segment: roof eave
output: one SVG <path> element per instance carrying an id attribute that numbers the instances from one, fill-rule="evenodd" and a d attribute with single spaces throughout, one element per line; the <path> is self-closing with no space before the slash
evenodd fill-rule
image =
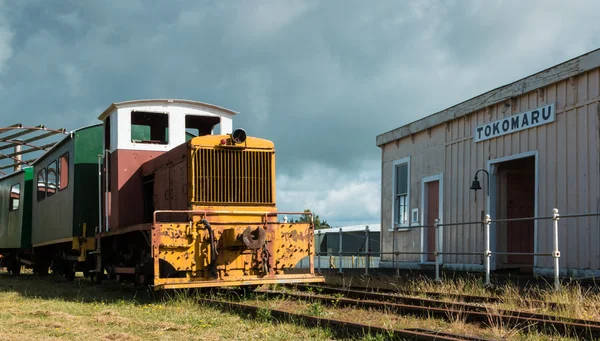
<path id="1" fill-rule="evenodd" d="M 175 104 L 173 103 L 185 104 L 198 107 L 202 107 L 216 110 L 224 112 L 230 115 L 236 115 L 238 112 L 225 108 L 215 105 L 202 102 L 189 100 L 179 99 L 147 99 L 145 100 L 135 100 L 120 102 L 113 103 L 106 109 L 102 113 L 98 118 L 98 119 L 102 121 L 111 113 L 115 110 L 119 108 L 127 105 L 144 104 Z"/>

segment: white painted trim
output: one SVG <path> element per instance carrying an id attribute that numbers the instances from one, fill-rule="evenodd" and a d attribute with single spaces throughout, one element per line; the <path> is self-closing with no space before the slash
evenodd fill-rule
<path id="1" fill-rule="evenodd" d="M 111 153 L 118 149 L 152 151 L 167 151 L 186 142 L 185 121 L 187 116 L 194 116 L 217 117 L 220 119 L 220 135 L 232 134 L 232 115 L 222 111 L 209 108 L 204 108 L 183 103 L 176 102 L 166 104 L 154 101 L 142 102 L 137 105 L 133 102 L 120 105 L 111 111 L 107 111 L 103 117 L 111 120 Z M 131 141 L 131 113 L 135 111 L 142 112 L 168 114 L 168 121 L 169 135 L 167 144 L 156 144 L 138 143 Z"/>
<path id="2" fill-rule="evenodd" d="M 489 182 L 490 184 L 489 195 L 487 199 L 486 211 L 490 214 L 492 220 L 497 219 L 496 212 L 497 202 L 496 175 L 491 172 L 492 166 L 498 163 L 535 156 L 535 167 L 534 174 L 535 178 L 534 199 L 534 217 L 538 216 L 539 183 L 539 151 L 537 150 L 532 151 L 515 154 L 504 157 L 493 159 L 487 161 L 487 169 L 490 175 Z M 495 223 L 492 223 L 490 230 L 490 248 L 493 253 L 497 251 L 496 245 L 497 241 L 497 233 Z M 538 220 L 534 220 L 534 253 L 538 253 Z M 491 260 L 491 270 L 496 270 L 496 256 L 493 255 Z M 534 256 L 534 268 L 537 267 L 537 257 Z"/>
<path id="3" fill-rule="evenodd" d="M 392 198 L 391 202 L 392 208 L 391 215 L 392 219 L 391 224 L 391 229 L 394 229 L 395 225 L 395 200 L 396 192 L 396 166 L 402 164 L 407 163 L 408 166 L 407 173 L 408 180 L 407 185 L 407 212 L 409 215 L 408 223 L 402 224 L 398 227 L 405 228 L 410 228 L 410 215 L 411 209 L 410 205 L 411 183 L 411 174 L 410 157 L 411 156 L 395 160 L 392 165 Z"/>
<path id="4" fill-rule="evenodd" d="M 442 223 L 443 219 L 443 173 L 439 173 L 431 176 L 423 177 L 421 181 L 421 225 L 423 225 L 425 221 L 426 209 L 426 200 L 425 183 L 436 181 L 439 181 L 439 191 L 438 189 L 439 201 L 438 218 Z M 421 252 L 425 252 L 425 245 L 426 241 L 425 236 L 425 228 L 421 228 Z M 440 252 L 443 252 L 443 226 L 439 228 L 439 232 L 438 236 L 440 243 Z M 421 253 L 421 262 L 426 262 L 427 255 Z M 444 263 L 442 255 L 438 255 L 440 264 Z"/>

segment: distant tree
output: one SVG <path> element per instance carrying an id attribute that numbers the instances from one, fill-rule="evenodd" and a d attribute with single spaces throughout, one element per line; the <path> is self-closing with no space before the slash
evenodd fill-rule
<path id="1" fill-rule="evenodd" d="M 321 219 L 318 214 L 313 213 L 313 222 L 316 230 L 317 229 L 323 229 L 332 227 L 326 222 L 326 220 L 321 221 Z M 308 214 L 303 214 L 297 220 L 291 219 L 291 222 L 304 223 L 309 223 L 310 221 L 310 215 Z M 307 213 L 312 213 L 310 209 L 305 209 L 304 212 Z"/>

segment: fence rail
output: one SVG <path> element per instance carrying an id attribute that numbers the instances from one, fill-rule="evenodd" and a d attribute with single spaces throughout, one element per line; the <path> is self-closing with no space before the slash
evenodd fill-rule
<path id="1" fill-rule="evenodd" d="M 384 255 L 393 255 L 393 259 L 396 275 L 399 276 L 400 266 L 399 255 L 433 255 L 435 259 L 435 279 L 440 281 L 440 269 L 441 255 L 480 255 L 484 257 L 485 269 L 485 283 L 490 285 L 491 257 L 495 255 L 510 256 L 527 256 L 540 257 L 553 257 L 554 283 L 555 290 L 560 290 L 559 272 L 559 261 L 560 255 L 558 234 L 559 220 L 567 218 L 600 217 L 600 212 L 592 213 L 573 214 L 559 215 L 558 209 L 554 208 L 551 216 L 492 219 L 489 214 L 484 215 L 483 221 L 443 223 L 437 218 L 434 225 L 424 225 L 410 226 L 411 229 L 418 228 L 435 228 L 435 249 L 429 252 L 399 251 L 398 246 L 398 233 L 401 227 L 395 227 L 392 232 L 392 252 L 371 252 L 369 240 L 369 226 L 365 227 L 365 251 L 349 252 L 343 252 L 343 229 L 339 228 L 339 248 L 337 252 L 321 252 L 320 248 L 316 250 L 317 268 L 321 272 L 321 256 L 329 257 L 330 268 L 335 268 L 336 254 L 338 273 L 343 273 L 344 257 L 352 257 L 352 267 L 359 262 L 364 265 L 365 274 L 369 273 L 369 268 L 373 266 L 373 258 L 378 258 Z M 499 223 L 523 221 L 534 221 L 537 220 L 552 220 L 552 252 L 516 252 L 492 251 L 490 245 L 490 227 L 492 223 Z M 443 252 L 441 246 L 442 242 L 439 227 L 453 227 L 477 224 L 484 225 L 484 252 L 467 251 L 463 252 Z M 319 229 L 316 234 L 322 242 L 322 234 Z"/>

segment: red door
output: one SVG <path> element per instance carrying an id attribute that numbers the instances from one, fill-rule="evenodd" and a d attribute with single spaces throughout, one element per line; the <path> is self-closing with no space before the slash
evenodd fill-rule
<path id="1" fill-rule="evenodd" d="M 535 212 L 534 207 L 535 188 L 534 186 L 535 178 L 527 174 L 513 174 L 507 173 L 507 218 L 514 218 L 533 217 Z M 524 221 L 507 222 L 507 252 L 534 253 L 534 220 L 526 220 Z M 508 255 L 507 260 L 509 264 L 533 265 L 533 256 L 523 255 Z"/>
<path id="2" fill-rule="evenodd" d="M 426 226 L 431 226 L 427 228 L 427 252 L 431 252 L 435 251 L 435 242 L 436 232 L 434 227 L 435 219 L 439 219 L 439 181 L 426 182 L 426 197 L 427 201 L 426 212 Z M 435 261 L 435 256 L 432 254 L 427 254 L 427 261 Z"/>

